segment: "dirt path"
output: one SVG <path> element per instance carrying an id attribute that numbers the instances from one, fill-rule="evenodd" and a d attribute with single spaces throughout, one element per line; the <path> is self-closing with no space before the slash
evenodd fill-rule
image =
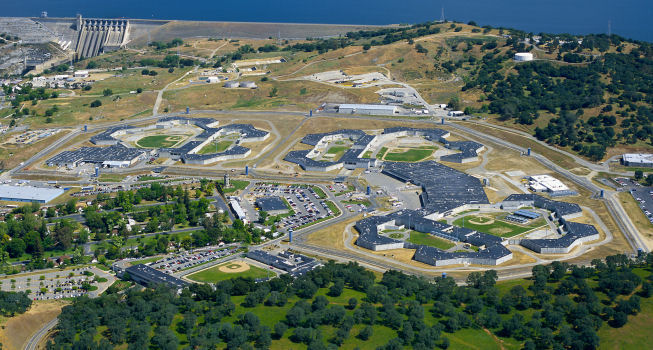
<path id="1" fill-rule="evenodd" d="M 503 345 L 503 341 L 499 339 L 491 332 L 486 328 L 483 328 L 483 329 L 486 333 L 492 337 L 497 344 L 499 346 L 500 350 L 505 350 L 505 348 Z"/>
<path id="2" fill-rule="evenodd" d="M 50 300 L 48 301 L 41 301 L 35 302 L 27 312 L 18 316 L 8 319 L 0 330 L 0 341 L 3 345 L 3 349 L 16 350 L 24 349 L 27 342 L 33 334 L 39 330 L 50 321 L 58 316 L 61 312 L 62 307 L 70 303 L 62 300 Z"/>

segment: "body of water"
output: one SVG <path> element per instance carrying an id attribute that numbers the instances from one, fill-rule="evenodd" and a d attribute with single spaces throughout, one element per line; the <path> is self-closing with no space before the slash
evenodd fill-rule
<path id="1" fill-rule="evenodd" d="M 533 32 L 585 34 L 590 33 L 607 33 L 609 21 L 611 25 L 611 32 L 628 38 L 653 41 L 653 0 L 559 0 L 537 1 L 515 0 L 322 0 L 283 0 L 279 1 L 261 0 L 227 1 L 206 0 L 188 1 L 150 0 L 116 0 L 110 1 L 70 0 L 23 0 L 19 1 L 5 1 L 0 7 L 0 16 L 39 16 L 41 11 L 47 11 L 50 17 L 72 17 L 79 12 L 85 17 L 95 17 L 167 19 L 219 21 L 270 22 L 357 24 L 379 24 L 416 23 L 440 19 L 443 7 L 446 19 L 467 22 L 474 19 L 479 25 L 503 26 Z"/>

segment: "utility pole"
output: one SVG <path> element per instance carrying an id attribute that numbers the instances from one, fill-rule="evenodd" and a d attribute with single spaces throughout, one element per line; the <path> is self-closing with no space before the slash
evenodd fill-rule
<path id="1" fill-rule="evenodd" d="M 608 20 L 608 36 L 611 36 L 611 20 Z"/>

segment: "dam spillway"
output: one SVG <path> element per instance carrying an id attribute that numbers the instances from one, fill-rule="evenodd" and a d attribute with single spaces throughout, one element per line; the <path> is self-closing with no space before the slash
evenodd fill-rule
<path id="1" fill-rule="evenodd" d="M 76 23 L 77 36 L 75 50 L 78 58 L 82 58 L 93 57 L 105 52 L 115 51 L 122 47 L 127 43 L 129 36 L 130 25 L 128 20 L 120 19 L 83 19 L 78 15 Z"/>

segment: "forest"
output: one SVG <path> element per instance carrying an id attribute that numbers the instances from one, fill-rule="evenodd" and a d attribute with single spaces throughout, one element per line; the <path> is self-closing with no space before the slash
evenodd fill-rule
<path id="1" fill-rule="evenodd" d="M 532 278 L 497 284 L 497 274 L 493 270 L 469 273 L 465 286 L 458 286 L 451 277 L 422 278 L 388 270 L 380 279 L 355 263 L 339 264 L 330 261 L 296 280 L 286 274 L 259 284 L 243 277 L 224 281 L 215 285 L 193 284 L 178 294 L 161 286 L 151 290 L 129 289 L 122 294 L 113 289 L 97 299 L 79 298 L 63 309 L 55 335 L 48 344 L 48 349 L 110 349 L 127 344 L 127 349 L 209 349 L 213 348 L 246 349 L 288 348 L 301 343 L 311 349 L 363 348 L 396 349 L 407 347 L 418 349 L 448 348 L 462 337 L 470 343 L 490 333 L 511 348 L 538 349 L 596 349 L 601 341 L 597 333 L 603 327 L 620 328 L 640 311 L 642 302 L 653 294 L 651 275 L 653 271 L 653 255 L 644 254 L 632 259 L 624 255 L 608 256 L 605 261 L 596 259 L 587 268 L 559 262 L 533 267 Z"/>

